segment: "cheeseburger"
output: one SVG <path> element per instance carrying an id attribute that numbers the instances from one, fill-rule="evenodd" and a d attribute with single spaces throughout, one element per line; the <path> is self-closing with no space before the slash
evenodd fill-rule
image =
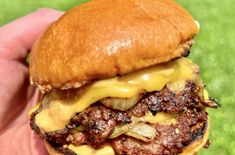
<path id="1" fill-rule="evenodd" d="M 209 118 L 205 107 L 217 108 L 217 104 L 213 99 L 209 98 L 199 74 L 199 67 L 187 57 L 194 42 L 193 38 L 198 32 L 199 28 L 195 21 L 188 12 L 173 0 L 94 0 L 74 8 L 66 13 L 58 20 L 51 24 L 35 43 L 30 54 L 30 77 L 31 83 L 37 86 L 44 94 L 42 99 L 31 111 L 31 117 L 30 126 L 43 140 L 48 151 L 52 155 L 58 155 L 62 154 L 69 155 L 125 155 L 195 154 L 200 149 L 209 145 L 208 137 L 209 129 Z"/>

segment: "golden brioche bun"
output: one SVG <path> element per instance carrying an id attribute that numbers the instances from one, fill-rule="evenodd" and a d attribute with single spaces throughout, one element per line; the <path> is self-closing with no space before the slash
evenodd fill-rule
<path id="1" fill-rule="evenodd" d="M 117 0 L 113 1 L 107 0 L 94 0 L 74 8 L 66 13 L 57 21 L 51 24 L 36 42 L 33 47 L 30 56 L 30 75 L 31 83 L 36 85 L 43 91 L 47 91 L 53 88 L 69 89 L 70 88 L 78 88 L 84 84 L 98 79 L 112 77 L 129 73 L 140 69 L 169 61 L 175 58 L 181 57 L 184 52 L 189 50 L 192 44 L 192 39 L 198 31 L 198 28 L 190 14 L 173 0 Z"/>
<path id="2" fill-rule="evenodd" d="M 205 131 L 203 136 L 200 138 L 195 139 L 190 145 L 184 148 L 182 153 L 179 155 L 196 155 L 200 150 L 201 149 L 205 146 L 209 138 L 209 129 L 210 131 L 209 117 L 208 119 Z M 57 151 L 50 145 L 45 141 L 44 142 L 44 143 L 46 147 L 46 148 L 50 155 L 61 155 L 63 154 Z"/>

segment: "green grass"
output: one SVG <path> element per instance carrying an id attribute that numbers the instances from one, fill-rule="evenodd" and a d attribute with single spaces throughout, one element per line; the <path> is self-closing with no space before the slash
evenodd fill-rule
<path id="1" fill-rule="evenodd" d="M 0 14 L 0 25 L 2 25 L 16 18 L 24 15 L 28 13 L 36 10 L 39 8 L 43 7 L 47 7 L 56 9 L 61 10 L 67 10 L 88 0 L 0 0 L 0 5 L 1 9 Z"/>
<path id="2" fill-rule="evenodd" d="M 223 1 L 219 0 L 178 0 L 178 2 L 188 9 L 195 18 L 200 22 L 201 28 L 199 35 L 196 38 L 196 43 L 193 48 L 190 56 L 195 62 L 201 66 L 201 74 L 211 96 L 217 99 L 223 106 L 217 110 L 209 110 L 211 118 L 211 145 L 209 149 L 201 151 L 200 154 L 213 155 L 231 155 L 235 154 L 235 83 L 233 80 L 235 77 L 235 22 L 234 14 L 235 10 L 235 0 L 229 0 Z M 34 0 L 0 0 L 0 6 L 1 10 L 0 17 L 0 25 L 1 25 L 27 13 L 35 10 L 40 7 L 49 7 L 61 10 L 66 10 L 87 0 L 43 0 L 32 1 Z"/>

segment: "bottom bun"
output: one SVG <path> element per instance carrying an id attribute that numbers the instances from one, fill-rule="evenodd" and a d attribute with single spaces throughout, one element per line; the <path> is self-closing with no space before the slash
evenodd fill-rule
<path id="1" fill-rule="evenodd" d="M 209 132 L 210 126 L 209 122 L 209 118 L 208 116 L 208 120 L 207 122 L 205 131 L 203 137 L 199 138 L 198 138 L 192 143 L 188 146 L 183 149 L 183 153 L 179 154 L 182 155 L 196 155 L 199 150 L 205 146 L 209 138 Z"/>
<path id="2" fill-rule="evenodd" d="M 193 141 L 190 145 L 184 148 L 182 153 L 179 155 L 195 155 L 198 151 L 199 153 L 199 150 L 205 146 L 209 138 L 209 129 L 210 127 L 209 122 L 209 118 L 208 120 L 204 134 L 201 138 L 198 138 Z M 62 155 L 64 154 L 69 155 L 69 154 L 73 155 L 72 151 L 71 150 L 71 154 L 69 150 L 65 151 L 67 153 L 63 153 L 58 151 L 51 146 L 48 142 L 44 141 L 44 145 L 45 143 L 46 148 L 50 155 Z M 82 155 L 84 154 L 79 154 Z M 87 153 L 86 155 L 88 155 Z"/>

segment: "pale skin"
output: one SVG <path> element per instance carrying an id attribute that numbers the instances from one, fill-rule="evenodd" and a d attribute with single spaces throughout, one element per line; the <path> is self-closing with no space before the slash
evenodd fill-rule
<path id="1" fill-rule="evenodd" d="M 38 101 L 38 90 L 29 84 L 29 77 L 28 68 L 25 62 L 26 57 L 36 39 L 45 29 L 48 25 L 60 17 L 64 13 L 50 9 L 39 9 L 39 10 L 16 20 L 4 26 L 0 27 L 0 154 L 15 155 L 45 155 L 47 154 L 42 142 L 31 130 L 29 126 L 29 119 L 28 110 Z"/>

